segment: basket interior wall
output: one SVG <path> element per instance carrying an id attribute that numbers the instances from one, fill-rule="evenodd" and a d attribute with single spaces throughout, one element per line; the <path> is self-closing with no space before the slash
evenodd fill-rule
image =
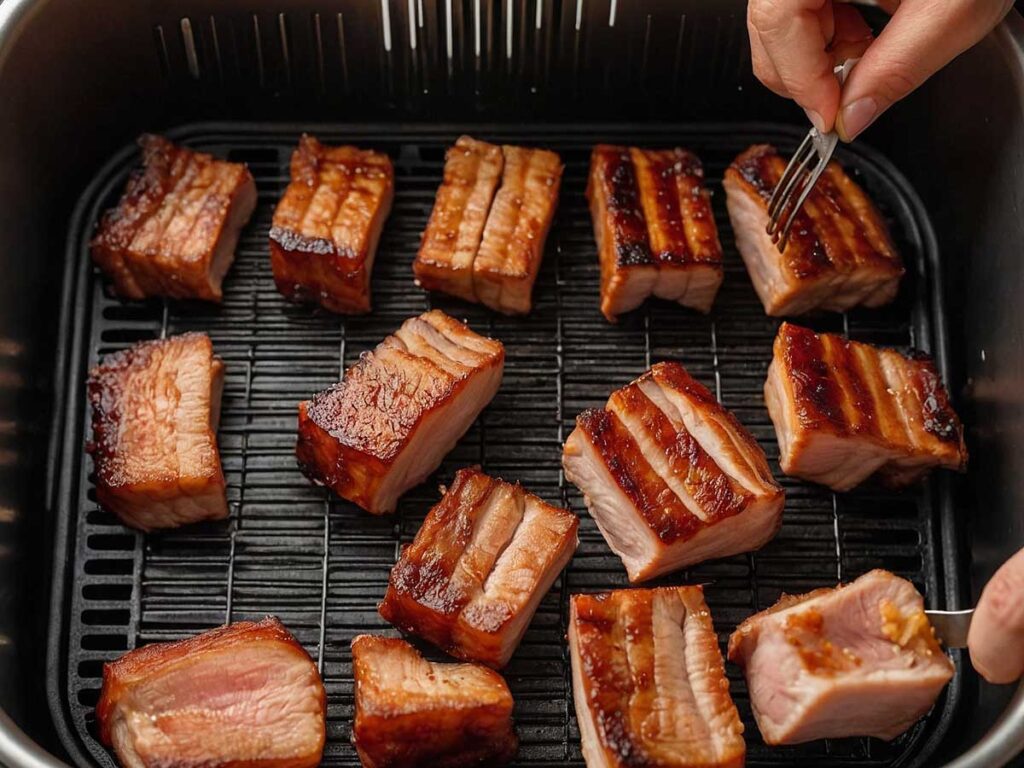
<path id="1" fill-rule="evenodd" d="M 288 181 L 288 160 L 299 129 L 250 124 L 194 126 L 177 133 L 188 144 L 248 163 L 259 187 L 259 206 L 242 236 L 221 307 L 187 302 L 120 302 L 89 266 L 85 244 L 98 210 L 114 201 L 135 156 L 126 152 L 104 170 L 80 204 L 81 230 L 71 237 L 79 297 L 65 336 L 69 383 L 65 422 L 69 437 L 61 453 L 59 512 L 68 524 L 56 558 L 64 594 L 53 619 L 48 693 L 65 745 L 78 761 L 115 764 L 95 738 L 94 708 L 103 662 L 145 643 L 178 639 L 229 621 L 276 614 L 321 665 L 329 696 L 326 765 L 359 765 L 349 741 L 353 697 L 348 642 L 357 633 L 391 631 L 375 611 L 399 548 L 412 539 L 443 483 L 461 466 L 477 464 L 581 515 L 580 549 L 539 610 L 506 675 L 516 700 L 516 721 L 522 745 L 516 765 L 581 765 L 564 636 L 569 594 L 627 585 L 621 563 L 609 552 L 576 491 L 561 475 L 560 450 L 576 415 L 662 358 L 680 360 L 731 408 L 762 444 L 778 478 L 777 444 L 760 394 L 778 321 L 765 317 L 735 248 L 724 207 L 721 175 L 730 159 L 752 142 L 770 140 L 790 150 L 797 135 L 772 125 L 667 126 L 634 128 L 529 126 L 468 128 L 482 138 L 549 146 L 567 163 L 559 208 L 535 292 L 535 309 L 525 318 L 505 318 L 483 308 L 423 292 L 413 284 L 410 266 L 442 175 L 444 149 L 460 132 L 457 126 L 309 129 L 324 140 L 346 141 L 387 151 L 396 165 L 396 200 L 382 237 L 373 277 L 373 314 L 345 319 L 287 303 L 273 288 L 266 237 L 274 207 Z M 306 481 L 295 464 L 296 402 L 337 381 L 343 370 L 409 316 L 433 306 L 444 309 L 506 344 L 506 374 L 498 395 L 431 480 L 404 496 L 394 517 L 372 517 Z M 227 368 L 219 439 L 232 515 L 226 521 L 146 535 L 123 528 L 95 505 L 86 442 L 85 371 L 102 355 L 142 340 L 191 330 L 208 331 Z M 598 312 L 598 264 L 583 190 L 591 145 L 608 139 L 655 146 L 686 145 L 703 159 L 726 260 L 726 279 L 711 315 L 703 316 L 657 300 L 610 326 Z M 899 494 L 870 487 L 842 495 L 788 479 L 783 530 L 763 551 L 699 565 L 664 581 L 703 584 L 722 640 L 746 615 L 771 605 L 782 592 L 797 593 L 884 566 L 914 581 L 936 608 L 955 587 L 956 574 L 944 568 L 937 519 L 946 502 L 943 485 L 932 483 Z M 856 340 L 942 352 L 930 300 L 935 254 L 929 251 L 928 225 L 889 165 L 868 150 L 848 147 L 838 155 L 884 210 L 909 272 L 896 302 L 885 309 L 811 318 L 805 322 L 820 330 L 845 331 Z M 955 684 L 923 722 L 892 744 L 859 738 L 768 749 L 759 741 L 741 676 L 730 666 L 733 693 L 745 722 L 750 765 L 902 765 L 922 760 L 957 704 Z"/>

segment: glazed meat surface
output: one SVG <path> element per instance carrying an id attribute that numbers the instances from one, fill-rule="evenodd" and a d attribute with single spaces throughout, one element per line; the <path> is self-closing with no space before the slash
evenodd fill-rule
<path id="1" fill-rule="evenodd" d="M 773 359 L 765 386 L 765 400 L 779 440 L 781 468 L 788 474 L 826 485 L 837 491 L 849 490 L 877 472 L 890 485 L 903 485 L 915 481 L 935 466 L 963 470 L 967 460 L 962 426 L 950 403 L 949 397 L 931 360 L 922 355 L 905 356 L 895 351 L 848 340 L 836 334 L 817 334 L 807 329 L 784 322 L 775 338 Z"/>
<path id="2" fill-rule="evenodd" d="M 545 243 L 556 210 L 563 167 L 557 154 L 546 150 L 492 145 L 463 135 L 446 155 L 444 177 L 414 265 L 417 282 L 426 289 L 445 292 L 468 301 L 478 302 L 506 314 L 525 314 L 531 309 L 531 293 L 543 256 Z"/>
<path id="3" fill-rule="evenodd" d="M 601 311 L 613 323 L 619 315 L 637 307 L 651 294 L 708 313 L 723 278 L 721 249 L 700 161 L 686 149 L 652 150 L 598 144 L 592 152 L 587 192 L 601 267 Z"/>
<path id="4" fill-rule="evenodd" d="M 504 169 L 504 157 L 501 147 L 462 135 L 447 152 L 443 178 L 414 266 L 414 273 L 420 285 L 427 290 L 440 291 L 471 302 L 477 300 L 473 282 L 473 264 L 482 240 L 485 226 Z"/>
<path id="5" fill-rule="evenodd" d="M 844 311 L 858 305 L 877 307 L 893 301 L 904 273 L 901 259 L 895 249 L 882 216 L 862 190 L 834 161 L 828 165 L 794 220 L 787 246 L 781 255 L 766 232 L 768 221 L 767 204 L 787 162 L 769 145 L 755 145 L 737 157 L 726 172 L 723 183 L 727 193 L 727 205 L 738 248 L 768 316 L 795 315 L 817 310 Z"/>
<path id="6" fill-rule="evenodd" d="M 87 389 L 92 411 L 93 439 L 87 447 L 94 461 L 97 500 L 105 509 L 113 512 L 127 525 L 144 530 L 173 527 L 202 520 L 225 518 L 228 514 L 224 479 L 216 442 L 223 374 L 222 360 L 214 356 L 211 340 L 205 334 L 190 333 L 162 340 L 146 342 L 104 358 L 89 374 Z"/>
<path id="7" fill-rule="evenodd" d="M 501 186 L 495 197 L 488 216 L 479 250 L 473 264 L 473 283 L 476 296 L 481 303 L 506 314 L 524 314 L 530 311 L 532 290 L 543 256 L 544 247 L 557 205 L 563 168 L 559 156 L 551 151 L 507 146 L 502 147 L 504 166 Z"/>
<path id="8" fill-rule="evenodd" d="M 509 662 L 539 604 L 577 548 L 578 517 L 566 510 L 553 507 L 516 485 L 489 477 L 476 469 L 462 469 L 429 514 L 412 544 L 404 549 L 391 574 L 388 590 L 379 610 L 382 616 L 400 629 L 421 636 L 455 656 L 500 668 Z"/>
<path id="9" fill-rule="evenodd" d="M 477 664 L 461 663 L 438 664 L 426 660 L 409 644 L 399 639 L 362 635 L 352 640 L 352 660 L 355 685 L 355 708 L 353 740 L 364 768 L 459 768 L 471 766 L 503 766 L 515 755 L 518 743 L 512 724 L 513 699 L 505 681 L 495 672 Z"/>
<path id="10" fill-rule="evenodd" d="M 267 618 L 260 622 L 239 622 L 178 642 L 146 646 L 104 666 L 102 690 L 96 712 L 100 739 L 115 752 L 124 768 L 305 768 L 319 765 L 325 741 L 326 694 L 316 664 L 276 618 Z"/>
<path id="11" fill-rule="evenodd" d="M 622 559 L 631 581 L 645 580 L 698 562 L 760 548 L 775 535 L 781 523 L 784 494 L 772 477 L 763 451 L 737 420 L 715 400 L 714 396 L 678 363 L 662 362 L 635 381 L 612 394 L 604 410 L 589 410 L 580 415 L 562 453 L 566 477 L 581 489 L 590 512 L 612 550 Z"/>
<path id="12" fill-rule="evenodd" d="M 103 215 L 90 245 L 93 262 L 111 279 L 115 293 L 130 300 L 158 296 L 221 301 L 221 284 L 233 260 L 238 238 L 254 209 L 257 201 L 255 182 L 244 164 L 226 162 L 176 145 L 162 137 L 148 134 L 141 136 L 142 167 L 132 175 L 118 204 Z"/>
<path id="13" fill-rule="evenodd" d="M 399 496 L 428 477 L 491 400 L 501 383 L 505 353 L 500 343 L 477 334 L 437 309 L 405 321 L 399 329 L 348 369 L 340 383 L 300 404 L 297 455 L 301 469 L 314 481 L 324 485 L 373 514 L 393 512 Z"/>
<path id="14" fill-rule="evenodd" d="M 700 587 L 667 587 L 655 589 L 620 590 L 596 595 L 575 595 L 571 598 L 568 636 L 572 666 L 573 696 L 587 768 L 739 768 L 745 761 L 743 726 L 728 691 L 729 686 L 710 613 Z"/>
<path id="15" fill-rule="evenodd" d="M 303 135 L 291 159 L 291 181 L 275 211 L 270 232 L 271 261 L 275 282 L 280 292 L 291 300 L 317 303 L 329 311 L 340 313 L 365 313 L 371 309 L 370 282 L 378 242 L 394 197 L 394 174 L 391 160 L 384 154 L 349 146 L 325 146 L 312 136 Z"/>
<path id="16" fill-rule="evenodd" d="M 927 618 L 922 597 L 911 583 L 886 571 L 874 570 L 843 587 L 820 589 L 799 597 L 784 596 L 775 606 L 746 620 L 731 636 L 728 656 L 745 670 L 753 711 L 764 740 L 769 744 L 793 744 L 821 738 L 869 736 L 890 740 L 901 734 L 930 709 L 955 668 L 939 646 Z"/>

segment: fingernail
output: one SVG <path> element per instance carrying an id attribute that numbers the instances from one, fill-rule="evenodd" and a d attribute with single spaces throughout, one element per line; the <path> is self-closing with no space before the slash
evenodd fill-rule
<path id="1" fill-rule="evenodd" d="M 825 133 L 825 123 L 821 115 L 815 111 L 809 109 L 805 109 L 805 112 L 808 118 L 819 133 Z"/>
<path id="2" fill-rule="evenodd" d="M 849 141 L 856 137 L 872 123 L 878 114 L 878 105 L 874 97 L 861 97 L 841 109 L 838 121 L 839 132 L 843 139 Z"/>

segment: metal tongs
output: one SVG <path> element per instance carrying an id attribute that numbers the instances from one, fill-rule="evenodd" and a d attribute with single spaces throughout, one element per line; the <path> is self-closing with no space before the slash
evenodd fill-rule
<path id="1" fill-rule="evenodd" d="M 785 250 L 791 228 L 796 217 L 814 186 L 827 166 L 839 142 L 839 136 L 835 130 L 822 134 L 813 126 L 794 154 L 774 190 L 768 204 L 769 219 L 766 231 L 781 253 Z M 833 69 L 841 87 L 844 83 L 853 66 L 859 59 L 849 59 Z M 808 169 L 816 156 L 817 161 L 813 168 Z"/>
<path id="2" fill-rule="evenodd" d="M 967 609 L 958 611 L 926 610 L 925 613 L 938 638 L 946 648 L 966 648 L 968 633 L 973 615 L 974 609 Z"/>

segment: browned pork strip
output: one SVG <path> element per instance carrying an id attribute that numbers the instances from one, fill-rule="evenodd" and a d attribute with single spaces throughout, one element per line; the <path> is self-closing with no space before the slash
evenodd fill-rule
<path id="1" fill-rule="evenodd" d="M 595 595 L 574 595 L 571 599 L 568 637 L 572 664 L 573 694 L 585 762 L 589 768 L 740 768 L 746 759 L 743 726 L 728 691 L 729 685 L 712 620 L 700 587 L 668 587 L 656 589 L 621 590 Z"/>
<path id="2" fill-rule="evenodd" d="M 138 139 L 142 150 L 142 167 L 131 176 L 117 205 L 104 214 L 90 245 L 93 261 L 112 281 L 115 292 L 124 298 L 139 299 L 155 296 L 221 301 L 221 283 L 233 260 L 238 237 L 253 212 L 257 199 L 255 182 L 244 164 L 226 162 L 176 145 L 163 137 L 147 134 Z"/>
<path id="3" fill-rule="evenodd" d="M 722 254 L 708 194 L 703 185 L 703 169 L 697 157 L 683 149 L 655 150 L 599 145 L 593 149 L 587 192 L 601 264 L 601 310 L 609 320 L 640 305 L 651 294 L 703 311 L 709 311 L 723 277 Z"/>
<path id="4" fill-rule="evenodd" d="M 423 288 L 443 292 L 470 301 L 477 301 L 473 283 L 472 266 L 482 239 L 485 225 L 504 167 L 504 160 L 501 147 L 462 135 L 447 152 L 442 185 L 438 189 L 433 210 L 413 266 L 416 279 Z"/>
<path id="5" fill-rule="evenodd" d="M 371 310 L 370 281 L 379 237 L 391 208 L 394 192 L 394 173 L 390 159 L 384 154 L 349 146 L 325 146 L 312 136 L 303 135 L 291 159 L 291 181 L 275 211 L 270 232 L 271 261 L 275 282 L 280 292 L 291 300 L 317 303 L 331 311 L 341 313 L 362 313 Z"/>
<path id="6" fill-rule="evenodd" d="M 940 648 L 925 614 L 922 597 L 911 583 L 886 571 L 874 570 L 843 587 L 820 589 L 800 597 L 784 597 L 775 606 L 746 620 L 731 636 L 728 657 L 745 669 L 754 715 L 767 744 L 793 744 L 821 738 L 869 736 L 890 740 L 901 734 L 929 710 L 954 671 L 952 663 Z"/>
<path id="7" fill-rule="evenodd" d="M 148 645 L 104 666 L 102 690 L 96 712 L 101 741 L 114 749 L 124 768 L 310 768 L 320 763 L 325 742 L 326 693 L 315 663 L 276 618 L 268 618 L 258 623 L 242 621 L 179 642 Z"/>
<path id="8" fill-rule="evenodd" d="M 228 513 L 224 479 L 216 442 L 223 374 L 222 361 L 214 356 L 211 340 L 204 334 L 190 333 L 162 340 L 146 342 L 104 358 L 89 374 L 88 396 L 92 409 L 93 438 L 88 448 L 94 460 L 97 501 L 130 526 L 144 530 L 172 527 L 201 520 L 224 518 Z"/>
<path id="9" fill-rule="evenodd" d="M 779 439 L 781 469 L 787 474 L 818 482 L 840 491 L 849 490 L 877 472 L 886 480 L 896 485 L 912 482 L 936 466 L 962 470 L 967 460 L 963 429 L 932 362 L 922 355 L 906 356 L 831 334 L 821 334 L 784 322 L 776 338 L 773 357 L 765 387 L 765 400 Z"/>
<path id="10" fill-rule="evenodd" d="M 503 766 L 513 758 L 519 745 L 512 724 L 513 699 L 505 682 L 496 672 L 476 664 L 438 664 L 427 661 L 411 645 L 399 639 L 362 635 L 352 640 L 352 661 L 355 684 L 355 714 L 353 728 L 353 741 L 364 768 L 460 768 L 474 766 Z"/>
<path id="11" fill-rule="evenodd" d="M 895 297 L 904 269 L 880 213 L 856 183 L 834 162 L 829 164 L 794 219 L 786 249 L 781 255 L 766 232 L 768 221 L 767 204 L 787 162 L 769 145 L 754 145 L 737 157 L 726 171 L 723 183 L 727 193 L 727 206 L 739 250 L 767 314 L 777 316 L 800 314 L 815 310 L 844 311 L 858 304 L 873 308 L 890 302 Z"/>
<path id="12" fill-rule="evenodd" d="M 503 146 L 504 164 L 501 186 L 495 197 L 485 226 L 481 243 L 472 267 L 474 292 L 478 301 L 500 312 L 524 314 L 530 311 L 532 290 L 543 256 L 545 242 L 556 210 L 563 167 L 558 155 L 548 150 Z"/>
<path id="13" fill-rule="evenodd" d="M 545 150 L 493 145 L 463 135 L 446 154 L 444 177 L 413 268 L 418 283 L 426 289 L 441 291 L 468 301 L 481 303 L 506 314 L 527 313 L 531 307 L 531 293 L 543 256 L 545 244 L 557 204 L 563 167 L 557 154 Z"/>
<path id="14" fill-rule="evenodd" d="M 738 421 L 677 363 L 660 363 L 634 382 L 612 394 L 604 410 L 588 410 L 578 417 L 577 426 L 566 442 L 562 456 L 566 477 L 582 490 L 589 509 L 611 549 L 622 559 L 631 581 L 645 580 L 701 561 L 757 549 L 773 537 L 780 526 L 785 494 L 772 478 L 763 451 Z"/>
<path id="15" fill-rule="evenodd" d="M 374 514 L 392 513 L 401 494 L 428 478 L 496 393 L 503 373 L 504 353 L 501 343 L 481 336 L 437 309 L 407 320 L 399 329 L 347 370 L 342 381 L 299 405 L 299 432 L 297 455 L 300 467 L 310 478 Z"/>
<path id="16" fill-rule="evenodd" d="M 404 549 L 391 574 L 388 589 L 379 613 L 395 626 L 429 640 L 455 656 L 499 668 L 507 664 L 539 604 L 576 549 L 578 518 L 569 511 L 551 506 L 516 485 L 489 477 L 476 469 L 463 469 L 428 515 L 412 544 Z"/>

